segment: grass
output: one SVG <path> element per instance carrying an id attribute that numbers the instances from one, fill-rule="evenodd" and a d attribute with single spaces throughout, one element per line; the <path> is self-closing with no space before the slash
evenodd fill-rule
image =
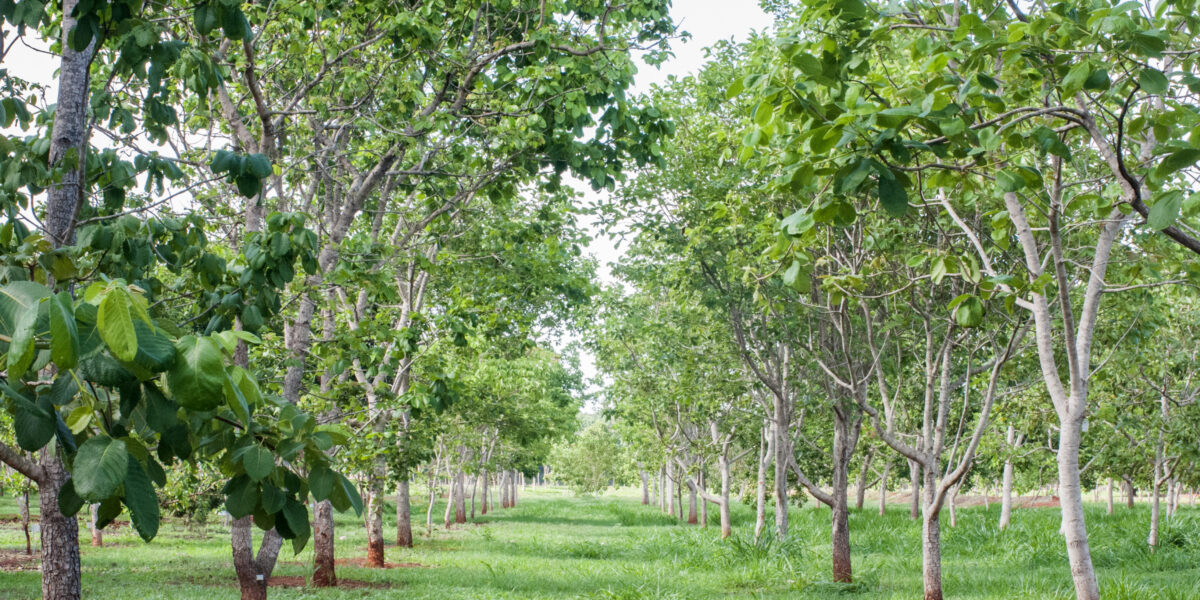
<path id="1" fill-rule="evenodd" d="M 919 527 L 901 506 L 881 517 L 871 509 L 851 516 L 855 584 L 831 583 L 828 512 L 811 506 L 792 510 L 792 537 L 787 541 L 752 541 L 753 508 L 738 505 L 734 513 L 735 536 L 723 542 L 716 539 L 717 529 L 681 525 L 623 492 L 597 498 L 575 498 L 557 489 L 526 492 L 519 506 L 478 518 L 479 523 L 419 536 L 415 550 L 387 549 L 390 562 L 414 562 L 431 567 L 380 570 L 339 566 L 339 577 L 384 584 L 389 588 L 322 590 L 294 588 L 272 589 L 271 598 L 542 599 L 578 599 L 857 598 L 906 599 L 921 597 Z M 998 507 L 960 509 L 958 527 L 943 526 L 943 574 L 947 597 L 977 599 L 1074 598 L 1055 508 L 1016 510 L 1009 531 L 997 532 Z M 170 521 L 152 544 L 143 544 L 127 526 L 106 533 L 104 548 L 82 547 L 84 597 L 112 599 L 211 599 L 236 597 L 226 527 L 210 524 L 207 534 Z M 1200 597 L 1200 510 L 1183 506 L 1174 520 L 1164 524 L 1162 547 L 1150 554 L 1145 545 L 1148 507 L 1120 508 L 1110 517 L 1096 505 L 1087 512 L 1092 549 L 1105 599 L 1188 599 Z M 21 600 L 39 597 L 39 573 L 0 571 L 0 600 Z M 365 556 L 365 534 L 359 518 L 338 516 L 338 558 Z M 0 552 L 11 553 L 24 544 L 18 525 L 5 519 L 17 514 L 14 500 L 0 498 Z M 274 575 L 308 576 L 311 569 L 311 550 L 294 555 L 286 544 Z"/>

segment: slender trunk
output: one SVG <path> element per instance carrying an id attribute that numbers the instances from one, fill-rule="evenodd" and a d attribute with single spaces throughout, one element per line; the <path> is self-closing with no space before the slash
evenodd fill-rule
<path id="1" fill-rule="evenodd" d="M 1059 491 L 1062 514 L 1062 523 L 1067 546 L 1069 560 L 1078 600 L 1098 600 L 1100 596 L 1097 582 L 1090 554 L 1083 509 L 1078 459 L 1081 433 L 1082 417 L 1062 424 L 1060 432 L 1060 444 L 1057 458 L 1059 470 Z"/>
<path id="2" fill-rule="evenodd" d="M 914 520 L 920 517 L 920 494 L 921 486 L 920 482 L 921 474 L 921 466 L 915 461 L 909 460 L 910 475 L 911 483 L 910 508 L 910 518 Z"/>
<path id="3" fill-rule="evenodd" d="M 956 501 L 960 485 L 955 485 L 947 493 L 948 497 L 945 501 L 948 503 L 950 516 L 950 526 L 953 528 L 957 526 L 956 511 Z"/>
<path id="4" fill-rule="evenodd" d="M 701 528 L 707 528 L 708 522 L 708 502 L 702 495 L 699 499 L 699 517 Z M 699 476 L 699 484 L 700 490 L 706 492 L 707 488 L 705 469 L 702 466 Z"/>
<path id="5" fill-rule="evenodd" d="M 1002 489 L 1002 502 L 999 526 L 1000 530 L 1005 530 L 1010 523 L 1012 506 L 1012 493 L 1014 464 L 1011 457 L 1005 459 L 1003 470 Z M 1009 424 L 1006 434 L 1006 447 L 1011 451 L 1015 441 L 1015 427 Z"/>
<path id="6" fill-rule="evenodd" d="M 397 529 L 396 542 L 397 546 L 405 548 L 413 548 L 413 539 L 411 519 L 410 486 L 408 478 L 404 476 L 398 485 L 396 504 L 396 511 Z"/>
<path id="7" fill-rule="evenodd" d="M 313 587 L 332 587 L 336 585 L 334 528 L 333 509 L 330 500 L 324 500 L 316 503 L 314 507 L 313 534 L 314 567 L 312 581 Z"/>
<path id="8" fill-rule="evenodd" d="M 443 518 L 444 527 L 448 529 L 451 527 L 452 521 L 452 512 L 455 502 L 455 487 L 457 483 L 457 479 L 455 475 L 451 475 L 447 492 L 446 501 L 446 505 Z"/>
<path id="9" fill-rule="evenodd" d="M 865 495 L 867 484 L 867 478 L 869 473 L 872 460 L 875 452 L 875 448 L 871 447 L 863 461 L 860 471 L 856 493 L 856 510 L 861 511 L 863 508 L 865 500 Z"/>
<path id="10" fill-rule="evenodd" d="M 383 530 L 383 504 L 384 500 L 383 487 L 384 476 L 378 476 L 377 478 L 373 478 L 369 485 L 370 493 L 368 500 L 368 525 L 367 529 L 368 539 L 367 567 L 382 568 L 385 564 L 385 556 Z"/>
<path id="11" fill-rule="evenodd" d="M 697 510 L 697 494 L 695 488 L 689 486 L 688 510 L 687 523 L 693 525 L 698 523 Z"/>
<path id="12" fill-rule="evenodd" d="M 39 490 L 41 549 L 42 593 L 44 600 L 78 600 L 81 596 L 81 570 L 79 554 L 78 522 L 75 516 L 67 517 L 60 512 L 58 505 L 58 495 L 62 485 L 68 479 L 65 469 L 52 447 L 43 450 L 41 465 L 44 477 L 38 482 Z"/>
<path id="13" fill-rule="evenodd" d="M 1123 482 L 1127 506 L 1130 509 L 1134 508 L 1135 500 L 1135 491 L 1130 477 L 1124 475 Z"/>
<path id="14" fill-rule="evenodd" d="M 18 499 L 19 510 L 22 527 L 26 543 L 25 553 L 28 557 L 32 555 L 30 528 L 29 493 L 26 489 Z"/>
<path id="15" fill-rule="evenodd" d="M 924 600 L 942 600 L 943 596 L 941 572 L 940 525 L 940 511 L 931 506 L 927 506 L 923 520 L 922 537 L 922 549 Z"/>
<path id="16" fill-rule="evenodd" d="M 721 539 L 728 538 L 731 534 L 730 499 L 730 480 L 731 478 L 729 460 L 723 453 L 718 459 L 718 467 L 720 471 L 721 483 L 721 501 L 719 508 Z"/>
<path id="17" fill-rule="evenodd" d="M 878 512 L 880 516 L 885 515 L 886 511 L 888 488 L 888 478 L 891 464 L 890 461 L 885 462 L 881 476 L 880 485 L 880 492 Z"/>
<path id="18" fill-rule="evenodd" d="M 787 423 L 780 422 L 783 411 L 783 399 L 778 397 L 775 399 L 776 407 L 775 412 L 776 418 L 773 423 L 773 434 L 775 438 L 775 490 L 774 488 L 776 534 L 779 539 L 783 539 L 787 536 L 788 528 L 788 503 L 787 490 L 788 476 L 787 469 L 792 459 L 788 442 Z"/>
<path id="19" fill-rule="evenodd" d="M 482 485 L 481 496 L 481 514 L 484 515 L 488 514 L 490 500 L 489 495 L 490 492 L 489 487 L 489 481 L 490 477 L 487 470 L 483 470 L 481 474 L 481 481 Z"/>
<path id="20" fill-rule="evenodd" d="M 643 470 L 639 470 L 642 486 L 642 505 L 650 505 L 649 484 L 648 474 Z"/>
<path id="21" fill-rule="evenodd" d="M 833 577 L 835 582 L 852 582 L 852 566 L 851 562 L 848 500 L 849 468 L 854 442 L 850 424 L 843 418 L 835 416 L 833 452 L 834 456 L 831 481 L 833 499 L 831 519 L 832 523 L 832 555 Z"/>
<path id="22" fill-rule="evenodd" d="M 1181 484 L 1178 480 L 1173 479 L 1168 490 L 1168 518 L 1173 520 L 1178 506 Z"/>
<path id="23" fill-rule="evenodd" d="M 514 470 L 514 475 L 512 481 L 511 500 L 511 504 L 513 507 L 517 506 L 519 499 L 518 489 L 516 484 L 520 475 L 520 473 Z"/>
<path id="24" fill-rule="evenodd" d="M 1161 511 L 1160 504 L 1160 486 L 1158 482 L 1160 477 L 1161 465 L 1157 461 L 1154 467 L 1153 478 L 1150 489 L 1151 497 L 1151 509 L 1149 533 L 1147 539 L 1147 543 L 1152 553 L 1158 545 L 1159 524 Z"/>
<path id="25" fill-rule="evenodd" d="M 472 481 L 472 492 L 470 502 L 470 520 L 474 522 L 476 515 L 476 499 L 481 475 L 476 475 Z"/>
<path id="26" fill-rule="evenodd" d="M 466 508 L 465 503 L 466 475 L 464 471 L 459 471 L 456 476 L 455 513 L 455 523 L 460 524 L 466 523 Z"/>
<path id="27" fill-rule="evenodd" d="M 435 484 L 437 476 L 436 465 L 434 470 L 431 474 L 428 485 L 428 495 L 426 517 L 427 538 L 432 535 L 432 518 L 434 506 L 436 498 Z"/>
<path id="28" fill-rule="evenodd" d="M 97 527 L 99 504 L 92 504 L 89 508 L 90 519 L 89 523 L 91 535 L 91 545 L 94 547 L 103 547 L 103 537 L 102 530 Z"/>
<path id="29" fill-rule="evenodd" d="M 767 423 L 764 423 L 763 429 L 760 433 L 760 445 L 758 459 L 758 468 L 756 482 L 756 516 L 754 532 L 754 540 L 760 540 L 765 527 L 766 489 L 766 478 L 767 470 L 771 457 L 771 449 L 767 446 L 770 440 Z"/>
<path id="30" fill-rule="evenodd" d="M 1114 510 L 1114 483 L 1113 478 L 1109 477 L 1107 483 L 1107 497 L 1106 514 L 1112 515 Z"/>

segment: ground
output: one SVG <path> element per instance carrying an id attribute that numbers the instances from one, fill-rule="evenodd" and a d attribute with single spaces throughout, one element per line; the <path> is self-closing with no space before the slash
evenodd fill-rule
<path id="1" fill-rule="evenodd" d="M 810 505 L 793 510 L 790 542 L 752 543 L 753 508 L 737 505 L 734 538 L 718 542 L 716 527 L 681 526 L 652 507 L 641 506 L 633 491 L 579 499 L 560 489 L 525 492 L 518 507 L 478 517 L 476 523 L 424 535 L 424 505 L 414 503 L 414 516 L 419 523 L 416 549 L 387 548 L 391 569 L 373 570 L 353 564 L 366 555 L 362 521 L 351 515 L 338 517 L 339 577 L 357 582 L 347 589 L 317 590 L 301 585 L 312 569 L 310 548 L 295 556 L 286 545 L 275 574 L 283 578 L 269 596 L 274 599 L 404 598 L 409 599 L 614 599 L 831 598 L 909 599 L 921 597 L 919 527 L 898 503 L 882 518 L 872 509 L 851 515 L 855 585 L 831 584 L 828 511 Z M 997 532 L 998 504 L 960 509 L 957 528 L 943 524 L 944 574 L 947 597 L 959 599 L 1073 598 L 1056 508 L 1035 508 L 1016 511 L 1009 531 Z M 142 543 L 126 525 L 105 533 L 106 547 L 92 548 L 81 530 L 85 598 L 207 600 L 236 597 L 227 531 L 219 522 L 202 531 L 169 521 L 153 544 Z M 1145 546 L 1148 506 L 1120 507 L 1111 517 L 1098 504 L 1087 509 L 1092 548 L 1105 599 L 1200 599 L 1200 509 L 1183 506 L 1174 521 L 1164 525 L 1163 546 L 1153 554 Z M 39 597 L 39 573 L 14 555 L 24 547 L 13 498 L 0 499 L 0 600 L 25 600 Z"/>

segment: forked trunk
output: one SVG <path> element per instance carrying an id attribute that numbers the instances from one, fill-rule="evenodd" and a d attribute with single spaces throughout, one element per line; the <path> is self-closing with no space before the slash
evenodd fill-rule
<path id="1" fill-rule="evenodd" d="M 312 582 L 313 587 L 331 587 L 336 586 L 334 523 L 332 503 L 328 500 L 324 500 L 316 503 L 314 507 L 313 536 L 314 568 Z"/>
<path id="2" fill-rule="evenodd" d="M 242 600 L 264 600 L 267 596 L 267 586 L 282 544 L 282 538 L 274 529 L 264 532 L 257 557 L 253 551 L 253 528 L 252 517 L 246 516 L 233 521 L 231 532 L 231 543 L 235 570 L 239 585 Z"/>

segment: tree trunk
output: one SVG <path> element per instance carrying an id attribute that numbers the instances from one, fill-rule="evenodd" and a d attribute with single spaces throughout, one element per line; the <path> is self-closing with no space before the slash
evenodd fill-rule
<path id="1" fill-rule="evenodd" d="M 490 492 L 489 487 L 489 481 L 490 477 L 486 469 L 481 472 L 481 481 L 482 485 L 481 496 L 481 515 L 485 515 L 488 513 L 490 500 L 489 495 Z"/>
<path id="2" fill-rule="evenodd" d="M 472 481 L 472 493 L 470 501 L 470 520 L 474 522 L 476 515 L 476 499 L 481 475 L 476 475 Z"/>
<path id="3" fill-rule="evenodd" d="M 765 527 L 766 489 L 766 478 L 767 470 L 771 457 L 771 449 L 768 445 L 771 438 L 768 433 L 768 426 L 766 422 L 760 435 L 760 445 L 758 459 L 758 468 L 756 482 L 756 516 L 754 532 L 754 540 L 760 540 Z"/>
<path id="4" fill-rule="evenodd" d="M 921 478 L 921 466 L 915 461 L 909 460 L 910 475 L 911 483 L 910 508 L 910 518 L 914 520 L 920 517 L 920 500 Z"/>
<path id="5" fill-rule="evenodd" d="M 888 479 L 891 462 L 887 460 L 884 464 L 883 470 L 880 481 L 880 493 L 878 510 L 878 514 L 881 516 L 885 515 L 886 511 L 888 488 Z"/>
<path id="6" fill-rule="evenodd" d="M 1135 491 L 1130 477 L 1124 475 L 1123 480 L 1123 484 L 1126 498 L 1127 508 L 1133 509 L 1135 504 Z"/>
<path id="7" fill-rule="evenodd" d="M 1060 444 L 1057 458 L 1059 470 L 1059 492 L 1062 514 L 1062 523 L 1067 545 L 1069 562 L 1078 600 L 1099 600 L 1099 590 L 1090 554 L 1083 509 L 1078 458 L 1082 424 L 1082 417 L 1062 423 L 1060 431 Z"/>
<path id="8" fill-rule="evenodd" d="M 41 464 L 44 476 L 38 481 L 39 493 L 41 549 L 42 595 L 44 600 L 78 600 L 81 596 L 81 572 L 78 535 L 78 522 L 75 516 L 67 517 L 60 512 L 58 505 L 58 495 L 62 485 L 67 479 L 67 474 L 53 447 L 43 449 Z"/>
<path id="9" fill-rule="evenodd" d="M 370 491 L 368 502 L 368 525 L 367 530 L 368 538 L 367 567 L 382 568 L 385 564 L 385 553 L 383 531 L 383 504 L 384 500 L 383 487 L 384 476 L 378 476 L 369 483 Z"/>
<path id="10" fill-rule="evenodd" d="M 28 557 L 32 555 L 30 528 L 29 493 L 26 489 L 18 499 L 19 512 L 26 543 L 25 553 Z"/>
<path id="11" fill-rule="evenodd" d="M 336 587 L 335 550 L 333 508 L 330 500 L 324 500 L 316 503 L 314 507 L 313 536 L 314 567 L 312 581 L 313 587 Z"/>
<path id="12" fill-rule="evenodd" d="M 461 524 L 466 523 L 466 508 L 465 503 L 466 475 L 464 471 L 459 471 L 456 476 L 455 511 L 455 524 Z"/>
<path id="13" fill-rule="evenodd" d="M 922 531 L 922 553 L 924 600 L 942 600 L 943 596 L 941 572 L 940 528 L 940 511 L 932 506 L 926 506 Z"/>
<path id="14" fill-rule="evenodd" d="M 960 485 L 954 485 L 948 491 L 946 501 L 949 507 L 950 519 L 950 526 L 953 528 L 957 526 L 956 511 L 956 501 Z"/>
<path id="15" fill-rule="evenodd" d="M 1107 483 L 1107 494 L 1106 515 L 1112 515 L 1114 510 L 1114 485 L 1113 478 L 1109 477 Z"/>
<path id="16" fill-rule="evenodd" d="M 697 510 L 697 497 L 696 490 L 689 486 L 688 510 L 687 523 L 693 525 L 698 523 Z"/>
<path id="17" fill-rule="evenodd" d="M 239 584 L 242 600 L 264 600 L 267 596 L 267 585 L 283 540 L 274 529 L 264 532 L 257 558 L 253 552 L 253 530 L 252 517 L 246 516 L 234 521 L 231 530 L 231 543 L 235 570 Z"/>
<path id="18" fill-rule="evenodd" d="M 1151 511 L 1149 532 L 1147 542 L 1152 553 L 1158 545 L 1159 524 L 1161 511 L 1160 504 L 1160 489 L 1159 480 L 1161 469 L 1161 464 L 1156 461 L 1153 472 L 1153 478 L 1150 489 L 1151 497 Z"/>
<path id="19" fill-rule="evenodd" d="M 699 503 L 699 519 L 701 528 L 707 528 L 708 522 L 708 501 L 702 496 L 698 499 Z M 699 476 L 699 487 L 701 491 L 707 492 L 707 486 L 705 470 L 702 466 Z"/>
<path id="20" fill-rule="evenodd" d="M 720 471 L 721 481 L 721 501 L 719 508 L 721 539 L 727 539 L 731 534 L 730 497 L 730 483 L 731 476 L 728 458 L 723 454 L 718 459 L 718 467 Z M 756 528 L 756 538 L 758 533 Z"/>
<path id="21" fill-rule="evenodd" d="M 856 510 L 861 511 L 864 505 L 867 482 L 867 478 L 869 473 L 872 460 L 875 452 L 875 448 L 871 447 L 863 461 L 860 471 L 856 493 Z"/>
<path id="22" fill-rule="evenodd" d="M 455 475 L 451 475 L 449 479 L 449 484 L 446 499 L 446 506 L 443 520 L 445 528 L 449 529 L 452 524 L 452 513 L 455 502 L 455 488 L 457 484 L 457 478 Z"/>
<path id="23" fill-rule="evenodd" d="M 1012 493 L 1014 464 L 1011 457 L 1005 460 L 1003 468 L 1002 485 L 1002 501 L 999 527 L 1002 531 L 1006 529 L 1010 523 L 1012 506 Z M 1015 442 L 1015 428 L 1009 424 L 1006 434 L 1006 444 L 1008 449 L 1011 450 Z"/>
<path id="24" fill-rule="evenodd" d="M 92 504 L 89 508 L 90 519 L 89 523 L 91 535 L 91 545 L 94 547 L 103 547 L 103 537 L 102 530 L 97 527 L 99 504 Z"/>
<path id="25" fill-rule="evenodd" d="M 831 519 L 832 523 L 832 564 L 834 582 L 852 583 L 852 570 L 850 546 L 850 535 L 848 519 L 848 494 L 850 457 L 853 451 L 853 442 L 849 423 L 843 418 L 835 416 L 833 451 L 834 457 L 831 481 L 833 498 Z"/>
<path id="26" fill-rule="evenodd" d="M 427 537 L 432 536 L 432 516 L 437 494 L 435 490 L 435 483 L 437 478 L 435 465 L 434 471 L 431 475 L 429 480 L 427 494 L 428 495 L 426 517 Z"/>
<path id="27" fill-rule="evenodd" d="M 396 510 L 397 528 L 396 543 L 398 547 L 413 548 L 413 539 L 411 519 L 411 513 L 410 484 L 408 478 L 404 477 L 398 485 L 396 504 Z"/>
<path id="28" fill-rule="evenodd" d="M 776 397 L 775 402 L 776 406 L 775 411 L 777 417 L 773 424 L 773 434 L 775 438 L 775 490 L 774 488 L 776 534 L 778 539 L 783 539 L 787 536 L 788 524 L 787 469 L 793 457 L 789 456 L 790 448 L 787 438 L 787 424 L 779 422 L 779 415 L 783 415 L 783 398 Z"/>
<path id="29" fill-rule="evenodd" d="M 642 505 L 649 505 L 650 501 L 649 488 L 649 482 L 647 473 L 643 470 L 639 470 L 642 486 Z"/>

